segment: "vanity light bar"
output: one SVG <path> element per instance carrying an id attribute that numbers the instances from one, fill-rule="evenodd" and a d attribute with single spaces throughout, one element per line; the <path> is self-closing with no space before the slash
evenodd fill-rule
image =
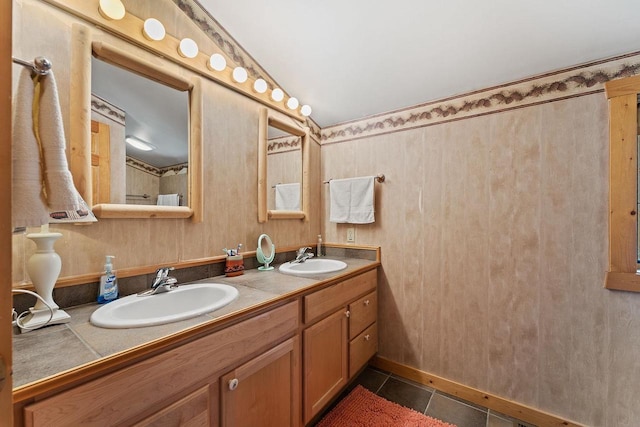
<path id="1" fill-rule="evenodd" d="M 99 14 L 106 19 L 111 20 L 122 20 L 126 14 L 126 10 L 121 0 L 100 0 L 98 7 Z M 166 31 L 164 25 L 158 20 L 154 18 L 150 18 L 143 21 L 142 32 L 144 38 L 152 42 L 161 41 L 166 37 Z M 192 59 L 197 57 L 199 53 L 199 49 L 197 43 L 193 40 L 189 38 L 184 38 L 179 41 L 177 52 L 182 57 Z M 215 53 L 210 56 L 206 64 L 207 69 L 214 72 L 222 72 L 226 70 L 227 64 L 225 57 L 219 53 Z M 307 117 L 311 114 L 311 107 L 307 105 L 300 106 L 298 99 L 294 97 L 289 97 L 285 104 L 287 109 L 293 111 L 298 111 L 302 116 Z M 246 68 L 241 67 L 235 67 L 231 73 L 231 80 L 236 83 L 241 84 L 246 83 L 249 78 Z M 268 84 L 263 78 L 256 78 L 251 86 L 254 92 L 261 95 L 266 93 L 268 89 Z M 272 101 L 279 103 L 285 99 L 285 95 L 282 89 L 275 87 L 272 90 L 268 98 Z M 265 101 L 265 98 L 257 98 Z M 242 93 L 248 93 L 243 90 Z"/>

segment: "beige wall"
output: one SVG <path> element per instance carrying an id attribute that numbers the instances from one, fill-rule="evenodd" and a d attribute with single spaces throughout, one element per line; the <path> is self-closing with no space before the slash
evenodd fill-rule
<path id="1" fill-rule="evenodd" d="M 383 280 L 380 284 L 380 356 L 591 426 L 636 426 L 640 420 L 640 295 L 602 289 L 607 262 L 608 151 L 607 102 L 602 92 L 420 128 L 322 145 L 322 179 L 384 173 L 387 181 L 376 185 L 376 224 L 356 226 L 356 243 L 382 245 Z M 324 193 L 326 240 L 344 242 L 347 225 L 328 223 L 328 191 Z M 365 121 L 349 125 L 364 128 Z"/>
<path id="2" fill-rule="evenodd" d="M 260 104 L 204 78 L 202 86 L 204 102 L 203 108 L 204 222 L 193 225 L 189 219 L 140 219 L 134 220 L 104 219 L 90 226 L 52 225 L 51 228 L 64 234 L 55 246 L 62 259 L 62 277 L 102 271 L 104 255 L 111 254 L 116 256 L 115 267 L 120 268 L 162 264 L 171 265 L 180 261 L 223 255 L 221 248 L 243 244 L 247 250 L 254 250 L 261 233 L 269 233 L 277 248 L 313 242 L 320 231 L 320 216 L 315 214 L 308 223 L 298 220 L 279 220 L 260 225 L 257 220 L 257 159 L 258 127 Z M 69 135 L 69 87 L 73 77 L 73 70 L 69 70 L 71 25 L 76 19 L 45 4 L 31 0 L 17 2 L 14 12 L 14 55 L 26 59 L 41 55 L 47 56 L 52 60 L 61 100 L 66 134 Z M 196 34 L 196 26 L 170 2 L 153 2 L 153 16 L 162 20 L 170 32 L 180 30 L 179 37 L 189 36 L 197 40 L 203 50 L 214 51 L 213 47 L 207 46 L 205 34 Z M 25 270 L 25 261 L 35 249 L 34 244 L 22 235 L 13 235 L 13 284 L 28 280 Z M 312 188 L 311 213 L 320 211 L 319 184 L 320 146 L 315 142 L 311 142 L 312 169 L 310 175 Z M 156 63 L 161 60 L 146 52 L 126 45 L 92 27 L 95 36 L 123 47 L 138 55 Z M 166 64 L 169 70 L 187 76 L 194 75 L 171 64 Z"/>

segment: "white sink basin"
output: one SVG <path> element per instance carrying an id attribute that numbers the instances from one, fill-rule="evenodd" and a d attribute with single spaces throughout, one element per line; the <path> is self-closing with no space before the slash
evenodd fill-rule
<path id="1" fill-rule="evenodd" d="M 303 276 L 336 272 L 344 269 L 348 266 L 345 262 L 337 260 L 322 258 L 312 258 L 300 263 L 296 263 L 288 262 L 283 264 L 279 267 L 279 271 L 286 274 L 299 275 Z"/>
<path id="2" fill-rule="evenodd" d="M 90 318 L 90 322 L 96 326 L 107 328 L 129 328 L 150 326 L 170 323 L 198 316 L 218 309 L 228 304 L 237 298 L 238 294 L 237 289 L 229 285 L 213 283 L 195 283 L 197 284 L 184 285 L 165 293 L 146 296 L 131 295 L 106 304 L 94 311 Z"/>

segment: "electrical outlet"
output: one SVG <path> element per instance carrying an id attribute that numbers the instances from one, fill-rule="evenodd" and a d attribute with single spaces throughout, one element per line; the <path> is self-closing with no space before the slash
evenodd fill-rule
<path id="1" fill-rule="evenodd" d="M 355 242 L 355 228 L 347 228 L 347 231 L 346 240 L 351 243 Z"/>

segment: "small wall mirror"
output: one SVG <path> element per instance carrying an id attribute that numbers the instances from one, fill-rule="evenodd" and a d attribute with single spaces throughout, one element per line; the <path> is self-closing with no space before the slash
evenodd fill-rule
<path id="1" fill-rule="evenodd" d="M 100 218 L 191 218 L 197 223 L 202 217 L 201 185 L 201 115 L 202 103 L 199 78 L 187 79 L 102 42 L 93 42 L 91 52 L 94 58 L 87 58 L 83 65 L 90 70 L 91 128 L 91 140 L 71 139 L 72 150 L 80 154 L 76 159 L 83 163 L 73 171 L 78 187 L 85 200 L 91 201 L 94 214 Z M 88 114 L 76 113 L 83 118 Z M 76 111 L 83 105 L 79 102 Z"/>
<path id="2" fill-rule="evenodd" d="M 270 219 L 307 219 L 309 196 L 307 175 L 309 158 L 308 148 L 308 129 L 302 127 L 286 117 L 271 113 L 266 109 L 262 109 L 260 119 L 259 143 L 258 188 L 259 222 L 264 222 Z"/>

